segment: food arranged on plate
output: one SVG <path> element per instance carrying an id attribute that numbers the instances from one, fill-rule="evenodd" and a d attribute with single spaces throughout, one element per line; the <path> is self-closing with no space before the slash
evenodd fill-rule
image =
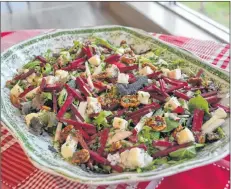
<path id="1" fill-rule="evenodd" d="M 54 146 L 49 149 L 59 154 L 67 161 L 75 165 L 79 165 L 84 170 L 101 173 L 123 172 L 132 171 L 142 172 L 155 169 L 159 166 L 180 163 L 196 156 L 197 152 L 209 143 L 217 141 L 224 137 L 223 125 L 227 116 L 230 111 L 229 107 L 224 106 L 219 103 L 221 99 L 219 87 L 206 77 L 202 68 L 196 73 L 187 74 L 181 67 L 181 60 L 168 61 L 159 57 L 161 49 L 150 49 L 140 52 L 123 40 L 120 45 L 116 46 L 101 38 L 94 36 L 82 41 L 74 41 L 72 46 L 53 53 L 50 49 L 43 55 L 37 56 L 18 70 L 18 74 L 11 80 L 7 81 L 6 85 L 10 90 L 10 99 L 13 105 L 19 109 L 25 118 L 26 125 L 31 133 L 38 136 L 45 132 L 52 136 Z"/>

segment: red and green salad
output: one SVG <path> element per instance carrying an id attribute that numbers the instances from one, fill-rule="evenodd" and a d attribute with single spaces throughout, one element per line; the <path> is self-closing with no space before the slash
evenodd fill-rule
<path id="1" fill-rule="evenodd" d="M 185 72 L 182 68 L 185 60 L 179 59 L 169 61 L 161 57 L 163 50 L 156 48 L 138 52 L 124 40 L 117 46 L 99 37 L 91 37 L 84 40 L 74 41 L 72 46 L 54 51 L 49 50 L 44 54 L 37 56 L 18 70 L 18 74 L 11 80 L 7 81 L 6 85 L 10 90 L 10 99 L 13 105 L 21 111 L 29 131 L 35 135 L 42 135 L 47 133 L 53 138 L 53 146 L 48 148 L 67 161 L 87 171 L 105 173 L 133 171 L 142 172 L 155 169 L 164 164 L 175 164 L 192 158 L 208 144 L 219 140 L 225 136 L 222 126 L 230 110 L 229 107 L 220 104 L 221 98 L 219 88 L 213 81 L 206 77 L 203 68 L 196 73 Z"/>

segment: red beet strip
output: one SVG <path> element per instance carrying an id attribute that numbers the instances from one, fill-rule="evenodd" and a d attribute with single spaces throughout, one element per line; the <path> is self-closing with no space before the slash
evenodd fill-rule
<path id="1" fill-rule="evenodd" d="M 40 61 L 45 64 L 46 62 L 47 64 L 47 61 L 44 57 L 40 56 L 37 56 L 34 58 Z"/>
<path id="2" fill-rule="evenodd" d="M 201 96 L 205 98 L 212 96 L 217 95 L 217 91 L 213 91 L 206 93 L 202 93 Z"/>
<path id="3" fill-rule="evenodd" d="M 104 61 L 107 63 L 110 63 L 119 61 L 119 60 L 121 56 L 117 54 L 113 54 L 115 55 L 111 55 L 107 57 Z"/>
<path id="4" fill-rule="evenodd" d="M 204 111 L 199 109 L 195 109 L 194 112 L 193 116 L 192 131 L 200 131 L 203 123 Z"/>
<path id="5" fill-rule="evenodd" d="M 155 110 L 160 108 L 160 105 L 158 103 L 154 102 L 148 105 L 143 106 L 145 107 L 138 109 L 140 110 L 133 111 L 135 112 L 129 113 L 126 115 L 129 117 L 134 116 L 139 113 L 143 112 L 145 110 L 152 109 L 150 110 Z"/>
<path id="6" fill-rule="evenodd" d="M 82 129 L 78 128 L 78 130 L 80 134 L 84 139 L 89 140 L 90 138 L 90 137 L 87 132 Z M 85 146 L 88 146 L 84 144 L 82 144 Z M 85 141 L 85 143 L 86 143 L 86 142 Z"/>
<path id="7" fill-rule="evenodd" d="M 147 114 L 151 112 L 153 110 L 149 109 L 147 109 L 134 115 L 129 117 L 129 119 L 132 119 L 133 121 L 136 120 L 134 121 L 139 120 L 142 119 L 140 118 Z"/>
<path id="8" fill-rule="evenodd" d="M 43 91 L 46 85 L 46 79 L 44 78 L 42 78 L 42 80 L 40 84 L 40 90 Z"/>
<path id="9" fill-rule="evenodd" d="M 89 60 L 93 55 L 89 46 L 86 46 L 82 48 L 83 51 L 87 56 Z"/>
<path id="10" fill-rule="evenodd" d="M 85 58 L 80 58 L 78 59 L 73 61 L 69 63 L 69 65 L 60 69 L 68 71 L 74 70 L 80 67 L 86 60 Z"/>
<path id="11" fill-rule="evenodd" d="M 83 149 L 89 150 L 89 148 L 82 135 L 81 134 L 81 130 L 79 134 L 79 132 L 77 132 L 76 137 L 77 141 L 79 142 Z"/>
<path id="12" fill-rule="evenodd" d="M 127 150 L 129 150 L 133 148 L 137 148 L 135 147 L 140 148 L 141 148 L 145 150 L 146 152 L 147 150 L 147 146 L 144 144 L 139 144 L 139 145 L 125 148 L 119 150 L 119 153 L 121 153 Z"/>
<path id="13" fill-rule="evenodd" d="M 119 72 L 123 72 L 122 73 L 134 70 L 138 69 L 138 64 L 135 64 L 135 65 L 123 67 L 118 69 L 121 71 Z"/>
<path id="14" fill-rule="evenodd" d="M 58 118 L 64 117 L 63 116 L 67 110 L 74 100 L 74 98 L 71 94 L 69 95 L 68 96 L 62 107 L 60 109 L 57 115 L 57 119 Z"/>
<path id="15" fill-rule="evenodd" d="M 164 150 L 160 151 L 157 152 L 152 155 L 153 158 L 162 157 L 166 156 L 170 153 L 175 151 L 181 148 L 184 148 L 192 145 L 191 141 L 190 143 L 187 143 L 179 145 L 173 146 Z"/>
<path id="16" fill-rule="evenodd" d="M 72 103 L 70 106 L 70 107 L 73 113 L 83 122 L 84 122 L 84 119 L 76 108 Z"/>
<path id="17" fill-rule="evenodd" d="M 178 90 L 183 88 L 187 83 L 185 84 L 186 83 L 182 83 L 176 86 L 171 87 L 171 88 L 166 90 L 167 93 L 174 92 L 172 91 Z"/>
<path id="18" fill-rule="evenodd" d="M 53 106 L 53 110 L 56 114 L 57 112 L 57 96 L 55 92 L 56 91 L 52 91 L 52 96 Z"/>
<path id="19" fill-rule="evenodd" d="M 205 98 L 208 102 L 210 104 L 214 104 L 218 103 L 221 99 L 220 97 L 219 99 L 217 95 L 213 96 L 212 96 Z"/>
<path id="20" fill-rule="evenodd" d="M 160 101 L 161 102 L 165 102 L 166 98 L 156 93 L 150 93 L 150 96 L 155 99 Z"/>
<path id="21" fill-rule="evenodd" d="M 202 69 L 200 69 L 196 75 L 197 78 L 201 76 L 203 74 L 204 70 Z"/>
<path id="22" fill-rule="evenodd" d="M 97 153 L 91 150 L 89 150 L 90 155 L 93 160 L 94 160 L 98 163 L 111 166 L 112 168 L 113 169 L 118 172 L 123 172 L 123 168 L 117 165 L 114 166 L 112 165 L 111 164 L 107 159 L 101 156 Z"/>
<path id="23" fill-rule="evenodd" d="M 213 104 L 212 106 L 215 108 L 219 108 L 219 107 L 224 109 L 227 113 L 230 113 L 230 107 L 225 106 L 220 104 Z"/>
<path id="24" fill-rule="evenodd" d="M 68 93 L 72 94 L 74 98 L 75 98 L 80 101 L 84 101 L 84 99 L 79 92 L 78 93 L 75 89 L 71 88 L 68 84 L 65 84 L 65 87 Z"/>
<path id="25" fill-rule="evenodd" d="M 60 121 L 65 122 L 68 124 L 73 125 L 76 129 L 80 128 L 87 129 L 88 134 L 89 133 L 88 130 L 95 130 L 96 133 L 96 127 L 94 125 L 86 123 L 84 123 L 77 121 L 69 119 L 61 118 L 60 117 Z"/>
<path id="26" fill-rule="evenodd" d="M 153 141 L 152 144 L 154 147 L 170 147 L 175 145 L 175 143 L 163 140 L 155 140 L 157 141 Z"/>
<path id="27" fill-rule="evenodd" d="M 182 106 L 179 106 L 171 112 L 174 112 L 172 113 L 183 114 L 185 110 L 184 109 Z"/>
<path id="28" fill-rule="evenodd" d="M 80 90 L 84 95 L 84 96 L 89 97 L 87 96 L 92 96 L 90 92 L 90 90 L 86 85 L 82 79 L 81 77 L 77 77 L 76 79 L 76 83 Z"/>
<path id="29" fill-rule="evenodd" d="M 102 130 L 100 138 L 100 146 L 98 150 L 97 151 L 99 155 L 103 155 L 101 154 L 103 153 L 106 146 L 107 141 L 109 136 L 110 129 L 108 128 L 104 128 L 106 129 Z"/>
<path id="30" fill-rule="evenodd" d="M 35 70 L 34 69 L 30 69 L 28 72 L 20 74 L 21 75 L 17 75 L 16 78 L 15 76 L 13 80 L 22 80 L 26 78 L 31 75 L 31 74 L 35 72 Z"/>
<path id="31" fill-rule="evenodd" d="M 162 91 L 154 84 L 152 84 L 148 86 L 143 88 L 142 91 L 151 92 L 155 91 L 154 92 L 162 93 Z"/>
<path id="32" fill-rule="evenodd" d="M 201 87 L 193 87 L 189 90 L 193 91 L 202 90 L 206 88 L 203 86 L 199 86 Z"/>
<path id="33" fill-rule="evenodd" d="M 182 83 L 180 82 L 178 82 L 166 77 L 163 77 L 163 79 L 166 83 L 177 86 Z"/>
<path id="34" fill-rule="evenodd" d="M 29 92 L 35 88 L 34 86 L 30 86 L 26 89 L 21 93 L 20 92 L 19 98 L 22 98 L 23 97 Z"/>
<path id="35" fill-rule="evenodd" d="M 157 79 L 158 77 L 162 72 L 160 70 L 159 72 L 155 72 L 151 74 L 149 74 L 146 76 L 150 79 Z"/>
<path id="36" fill-rule="evenodd" d="M 50 84 L 45 86 L 43 90 L 45 92 L 51 92 L 55 90 L 57 92 L 61 91 L 63 87 L 61 84 L 57 83 L 58 84 Z"/>
<path id="37" fill-rule="evenodd" d="M 166 88 L 166 85 L 163 79 L 160 79 L 159 82 L 160 86 L 160 90 L 163 92 L 165 92 Z"/>
<path id="38" fill-rule="evenodd" d="M 177 91 L 174 91 L 174 95 L 178 97 L 179 98 L 181 98 L 188 101 L 190 98 L 191 97 L 189 97 L 185 94 L 181 92 Z"/>

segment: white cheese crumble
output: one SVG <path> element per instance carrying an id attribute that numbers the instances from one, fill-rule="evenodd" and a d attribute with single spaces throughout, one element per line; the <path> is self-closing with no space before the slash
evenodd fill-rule
<path id="1" fill-rule="evenodd" d="M 138 91 L 138 100 L 139 100 L 141 104 L 149 104 L 149 102 L 150 94 L 147 92 L 142 91 Z"/>

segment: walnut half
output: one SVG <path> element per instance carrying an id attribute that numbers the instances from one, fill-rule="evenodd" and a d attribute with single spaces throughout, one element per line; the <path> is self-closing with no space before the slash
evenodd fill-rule
<path id="1" fill-rule="evenodd" d="M 76 164 L 80 164 L 85 163 L 90 159 L 90 155 L 88 150 L 84 149 L 80 150 L 74 153 L 72 159 L 72 163 Z"/>

